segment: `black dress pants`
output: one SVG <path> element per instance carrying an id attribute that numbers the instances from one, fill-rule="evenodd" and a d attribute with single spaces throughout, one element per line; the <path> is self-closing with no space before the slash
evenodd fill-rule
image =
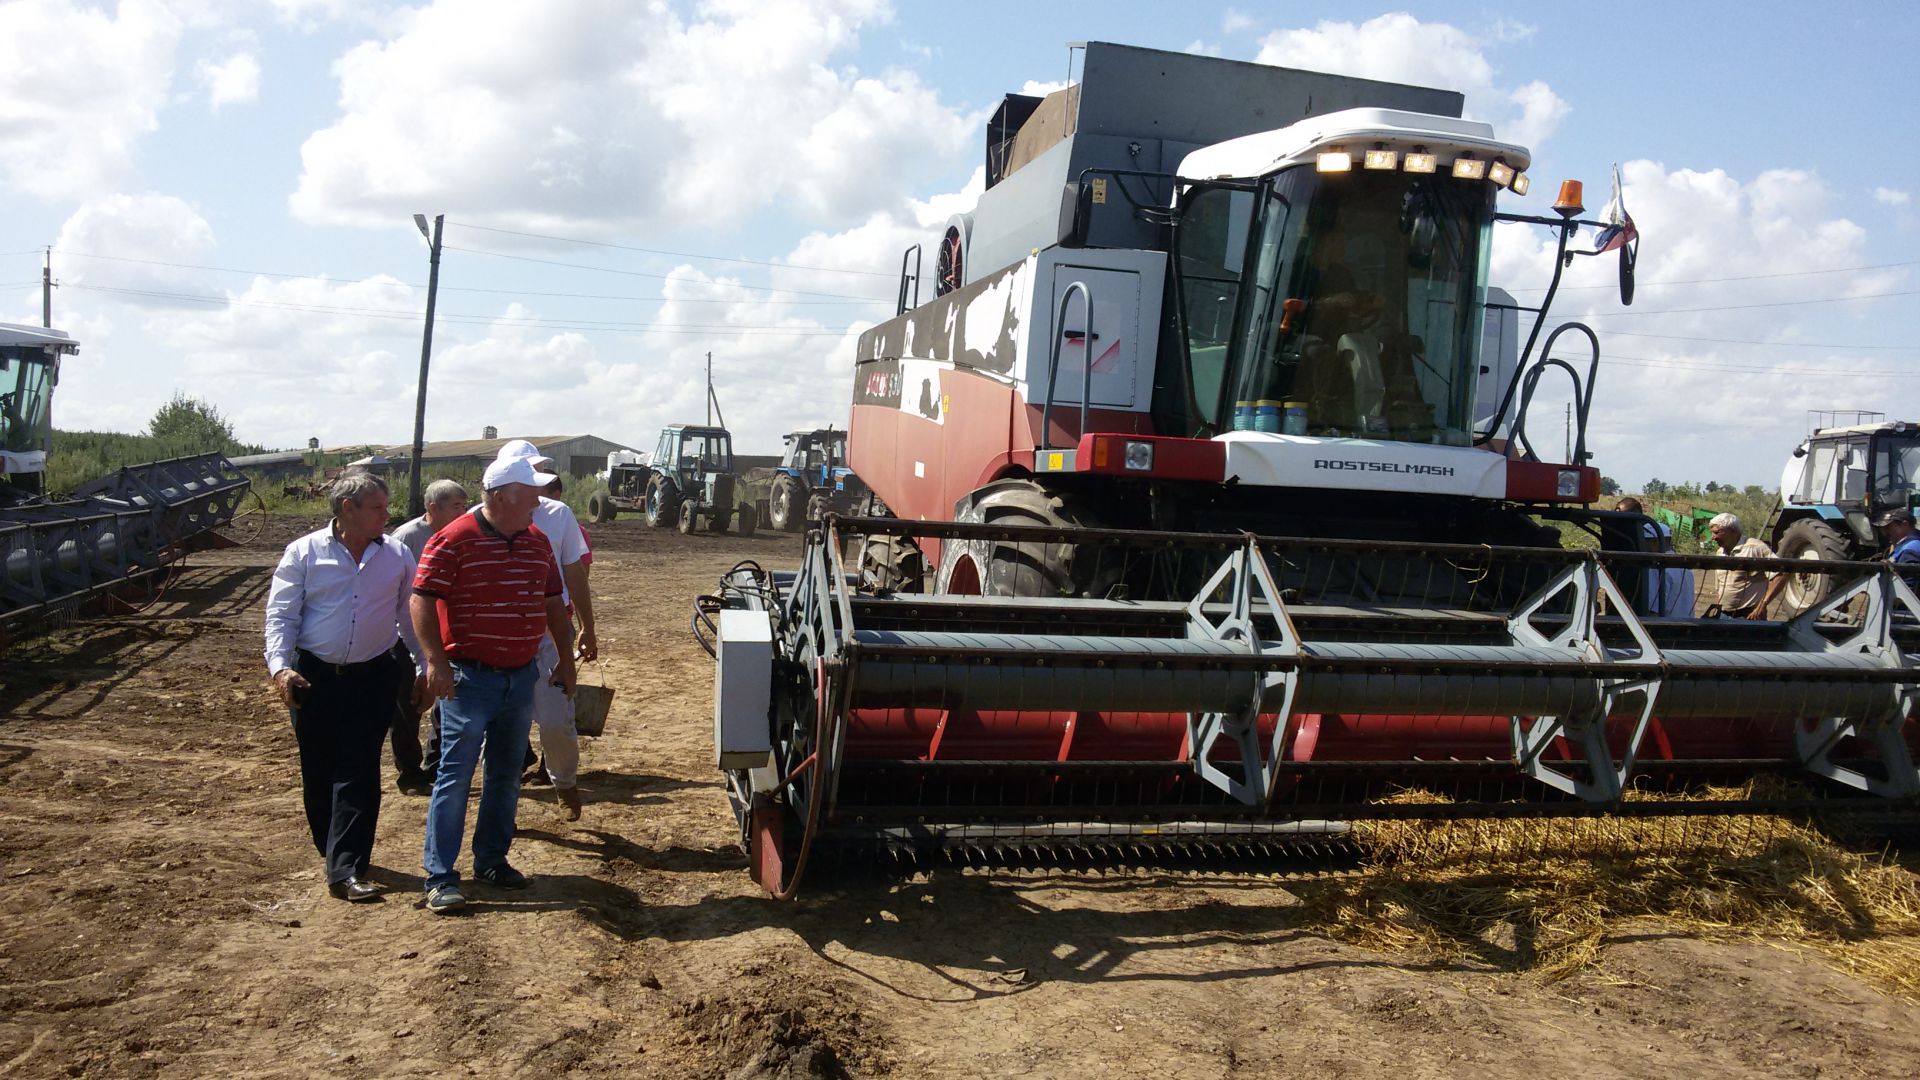
<path id="1" fill-rule="evenodd" d="M 432 777 L 437 770 L 439 743 L 437 727 L 437 705 L 424 715 L 414 709 L 412 702 L 414 682 L 412 675 L 412 662 L 403 645 L 396 644 L 393 655 L 396 665 L 405 669 L 408 675 L 396 683 L 395 708 L 390 738 L 395 767 L 403 780 L 408 777 Z M 423 720 L 428 726 L 428 736 L 423 750 L 420 732 Z"/>
<path id="2" fill-rule="evenodd" d="M 367 873 L 381 800 L 380 765 L 402 669 L 387 653 L 361 664 L 335 666 L 301 650 L 295 668 L 311 687 L 297 692 L 292 718 L 300 759 L 305 810 L 314 846 L 325 861 L 328 882 L 335 883 Z"/>

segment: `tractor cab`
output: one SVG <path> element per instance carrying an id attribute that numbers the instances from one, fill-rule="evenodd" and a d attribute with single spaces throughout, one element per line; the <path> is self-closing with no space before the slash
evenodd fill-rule
<path id="1" fill-rule="evenodd" d="M 78 344 L 57 330 L 0 323 L 0 479 L 0 502 L 10 501 L 7 496 L 28 497 L 42 493 L 47 458 L 51 448 L 51 396 L 58 379 L 60 357 L 77 352 Z"/>
<path id="2" fill-rule="evenodd" d="M 654 469 L 671 474 L 685 487 L 694 485 L 703 474 L 731 473 L 733 469 L 730 434 L 725 428 L 676 425 L 663 430 L 651 460 Z"/>

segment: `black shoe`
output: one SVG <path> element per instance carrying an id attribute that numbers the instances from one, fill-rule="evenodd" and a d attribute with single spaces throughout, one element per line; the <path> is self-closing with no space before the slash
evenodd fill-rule
<path id="1" fill-rule="evenodd" d="M 328 882 L 328 892 L 332 897 L 354 903 L 367 903 L 379 900 L 382 892 L 379 886 L 363 880 L 356 876 L 337 882 Z"/>
<path id="2" fill-rule="evenodd" d="M 430 795 L 433 785 L 433 776 L 423 771 L 412 771 L 399 774 L 396 779 L 396 786 L 401 793 L 411 795 Z"/>
<path id="3" fill-rule="evenodd" d="M 498 888 L 513 890 L 526 889 L 529 885 L 531 880 L 508 864 L 502 863 L 476 872 L 476 878 Z"/>
<path id="4" fill-rule="evenodd" d="M 521 781 L 522 787 L 537 786 L 550 786 L 552 782 L 544 768 L 537 766 L 522 775 Z"/>

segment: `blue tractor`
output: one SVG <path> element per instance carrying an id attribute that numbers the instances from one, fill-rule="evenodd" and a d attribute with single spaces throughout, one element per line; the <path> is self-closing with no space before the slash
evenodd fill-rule
<path id="1" fill-rule="evenodd" d="M 786 445 L 780 464 L 774 469 L 766 501 L 769 525 L 778 530 L 797 533 L 806 522 L 818 521 L 828 513 L 850 513 L 870 492 L 846 463 L 847 432 L 828 428 L 790 433 L 784 437 Z"/>
<path id="2" fill-rule="evenodd" d="M 1920 507 L 1920 424 L 1908 421 L 1879 422 L 1817 428 L 1794 452 L 1782 473 L 1781 503 L 1767 536 L 1779 557 L 1830 560 L 1865 560 L 1882 548 L 1871 521 L 1889 510 Z M 1784 594 L 1793 611 L 1801 611 L 1824 599 L 1833 581 L 1823 574 L 1791 575 Z"/>

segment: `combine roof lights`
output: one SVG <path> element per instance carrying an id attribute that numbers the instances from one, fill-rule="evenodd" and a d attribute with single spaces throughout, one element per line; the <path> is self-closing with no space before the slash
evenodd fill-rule
<path id="1" fill-rule="evenodd" d="M 1454 161 L 1452 168 L 1452 177 L 1459 179 L 1472 179 L 1476 180 L 1485 178 L 1487 171 L 1487 162 L 1470 156 L 1462 156 Z"/>
<path id="2" fill-rule="evenodd" d="M 1351 154 L 1343 150 L 1330 150 L 1321 152 L 1316 157 L 1316 170 L 1323 173 L 1334 172 L 1351 172 L 1353 162 Z"/>
<path id="3" fill-rule="evenodd" d="M 1525 175 L 1502 160 L 1489 161 L 1474 157 L 1469 151 L 1450 163 L 1451 176 L 1459 179 L 1484 180 L 1522 195 L 1526 194 L 1530 183 Z M 1361 152 L 1359 166 L 1368 171 L 1403 171 L 1416 174 L 1437 173 L 1440 163 L 1436 154 L 1420 148 L 1405 153 L 1379 145 Z M 1315 157 L 1316 171 L 1322 173 L 1342 173 L 1354 171 L 1356 154 L 1346 148 L 1335 146 L 1319 152 Z"/>

